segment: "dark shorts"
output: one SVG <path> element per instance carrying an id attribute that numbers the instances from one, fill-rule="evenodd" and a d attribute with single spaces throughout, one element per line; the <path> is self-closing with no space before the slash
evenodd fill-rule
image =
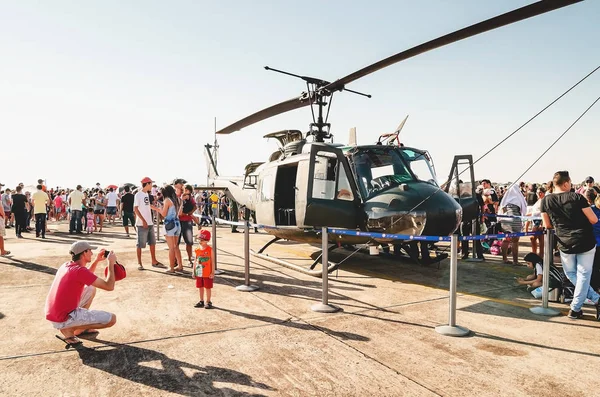
<path id="1" fill-rule="evenodd" d="M 106 211 L 107 215 L 116 215 L 117 213 L 117 207 L 107 207 Z"/>
<path id="2" fill-rule="evenodd" d="M 194 225 L 193 221 L 180 221 L 181 229 L 181 233 L 179 236 L 178 243 L 178 245 L 181 241 L 182 236 L 186 245 L 194 245 Z"/>
<path id="3" fill-rule="evenodd" d="M 94 210 L 94 214 L 99 215 L 104 215 L 104 210 Z"/>
<path id="4" fill-rule="evenodd" d="M 212 289 L 214 280 L 208 277 L 196 277 L 196 288 L 201 288 Z"/>
<path id="5" fill-rule="evenodd" d="M 125 227 L 129 226 L 129 221 L 133 227 L 135 224 L 135 217 L 133 212 L 123 211 L 122 216 L 123 227 L 124 225 Z"/>

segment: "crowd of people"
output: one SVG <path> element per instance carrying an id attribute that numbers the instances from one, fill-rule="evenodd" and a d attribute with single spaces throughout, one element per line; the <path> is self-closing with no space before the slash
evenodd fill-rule
<path id="1" fill-rule="evenodd" d="M 0 221 L 0 255 L 11 254 L 4 246 L 5 228 L 14 227 L 18 239 L 31 230 L 30 223 L 34 218 L 36 237 L 45 238 L 48 219 L 69 220 L 69 233 L 76 234 L 89 233 L 102 232 L 105 221 L 113 224 L 120 219 L 128 237 L 133 227 L 137 236 L 136 249 L 139 270 L 144 270 L 141 251 L 149 245 L 152 266 L 167 268 L 156 259 L 156 238 L 155 227 L 162 219 L 169 253 L 168 273 L 183 272 L 184 261 L 179 246 L 183 239 L 188 261 L 200 295 L 196 308 L 212 308 L 211 293 L 215 271 L 215 256 L 209 244 L 211 233 L 201 227 L 210 223 L 211 215 L 236 221 L 240 215 L 249 221 L 250 213 L 245 209 L 241 215 L 236 203 L 214 192 L 202 191 L 179 178 L 159 189 L 151 178 L 144 177 L 139 188 L 129 185 L 121 187 L 109 186 L 105 191 L 99 186 L 84 190 L 80 184 L 73 189 L 47 189 L 40 179 L 33 194 L 20 184 L 13 190 L 6 188 L 1 196 Z M 596 319 L 600 320 L 600 244 L 600 190 L 590 176 L 577 188 L 572 185 L 568 171 L 558 171 L 550 182 L 543 184 L 516 184 L 495 189 L 487 178 L 476 190 L 480 211 L 476 226 L 481 234 L 516 233 L 529 230 L 555 229 L 556 255 L 561 258 L 562 272 L 551 263 L 544 263 L 543 236 L 531 236 L 532 251 L 523 258 L 533 272 L 530 276 L 517 279 L 518 284 L 541 288 L 543 267 L 550 266 L 551 288 L 558 288 L 565 277 L 575 286 L 568 316 L 571 320 L 583 318 L 582 304 L 587 300 L 596 306 Z M 118 280 L 125 277 L 125 270 L 120 270 L 115 253 L 101 250 L 92 262 L 94 247 L 84 241 L 77 241 L 70 246 L 71 260 L 59 267 L 46 301 L 46 317 L 62 334 L 61 338 L 69 347 L 81 344 L 78 336 L 112 326 L 116 323 L 116 315 L 104 311 L 90 309 L 97 288 L 110 291 Z M 499 249 L 505 263 L 518 264 L 519 237 L 503 238 Z M 104 260 L 109 260 L 104 279 L 94 274 L 97 265 Z M 475 247 L 477 258 L 483 258 L 484 249 L 491 251 L 491 247 L 478 242 Z M 194 233 L 197 227 L 199 244 L 194 250 Z M 468 246 L 462 246 L 463 258 L 468 257 Z M 510 251 L 513 261 L 507 259 Z M 463 233 L 471 230 L 463 227 Z"/>
<path id="2" fill-rule="evenodd" d="M 482 180 L 476 191 L 481 216 L 477 221 L 481 234 L 518 233 L 525 231 L 541 231 L 545 229 L 554 229 L 553 255 L 560 258 L 564 274 L 574 287 L 568 318 L 577 319 L 583 316 L 582 306 L 586 300 L 594 304 L 597 310 L 596 319 L 600 320 L 600 247 L 600 222 L 600 190 L 591 176 L 586 178 L 580 186 L 573 185 L 567 171 L 556 172 L 550 182 L 541 184 L 513 184 L 506 188 L 501 186 L 496 190 L 488 179 Z M 532 251 L 525 256 L 525 261 L 535 272 L 527 278 L 517 280 L 520 284 L 536 287 L 541 286 L 542 269 L 544 265 L 550 266 L 551 280 L 552 286 L 561 283 L 563 279 L 552 263 L 544 264 L 544 235 L 530 236 Z M 481 259 L 486 248 L 488 252 L 501 254 L 505 264 L 518 264 L 519 237 L 508 237 L 491 242 L 476 243 L 475 254 Z M 463 259 L 469 257 L 468 245 L 462 245 Z M 469 234 L 470 228 L 465 228 L 462 233 Z M 512 261 L 508 259 L 508 253 L 512 253 Z"/>

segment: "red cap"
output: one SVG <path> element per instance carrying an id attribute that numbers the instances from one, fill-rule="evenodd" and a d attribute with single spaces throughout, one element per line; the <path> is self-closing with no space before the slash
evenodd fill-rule
<path id="1" fill-rule="evenodd" d="M 210 231 L 206 230 L 201 230 L 199 234 L 199 239 L 202 240 L 206 241 L 210 241 L 211 237 L 211 235 Z"/>
<path id="2" fill-rule="evenodd" d="M 155 182 L 149 177 L 144 177 L 141 181 L 142 184 L 147 183 L 151 182 L 149 183 Z"/>
<path id="3" fill-rule="evenodd" d="M 115 277 L 115 281 L 119 281 L 125 278 L 126 276 L 126 271 L 124 266 L 118 263 L 117 262 L 114 266 Z M 105 269 L 105 277 L 107 276 L 108 272 L 108 265 Z"/>

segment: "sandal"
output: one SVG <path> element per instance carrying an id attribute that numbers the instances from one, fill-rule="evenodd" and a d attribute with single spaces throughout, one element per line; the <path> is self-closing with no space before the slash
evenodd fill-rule
<path id="1" fill-rule="evenodd" d="M 138 270 L 144 270 L 146 269 L 142 266 L 144 265 L 139 265 L 138 268 Z"/>
<path id="2" fill-rule="evenodd" d="M 80 333 L 74 336 L 77 337 L 83 337 L 97 335 L 99 334 L 99 331 L 95 329 L 85 329 Z"/>
<path id="3" fill-rule="evenodd" d="M 170 274 L 174 274 L 176 273 L 175 270 L 169 269 L 164 272 Z"/>
<path id="4" fill-rule="evenodd" d="M 0 255 L 1 256 L 7 256 L 11 254 L 11 251 L 5 251 L 5 253 L 1 254 Z"/>
<path id="5" fill-rule="evenodd" d="M 154 267 L 161 268 L 165 268 L 167 267 L 163 264 L 159 262 L 156 263 L 151 265 Z"/>
<path id="6" fill-rule="evenodd" d="M 72 348 L 76 348 L 80 347 L 84 344 L 83 343 L 80 339 L 75 336 L 67 337 L 62 337 L 58 335 L 54 335 L 66 344 L 66 349 Z"/>

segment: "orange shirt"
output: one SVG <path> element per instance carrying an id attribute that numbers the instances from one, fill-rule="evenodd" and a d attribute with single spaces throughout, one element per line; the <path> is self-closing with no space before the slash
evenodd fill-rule
<path id="1" fill-rule="evenodd" d="M 198 247 L 195 251 L 196 259 L 196 263 L 195 276 L 198 277 L 202 276 L 207 278 L 210 276 L 212 269 L 212 247 L 208 246 L 204 249 Z"/>

